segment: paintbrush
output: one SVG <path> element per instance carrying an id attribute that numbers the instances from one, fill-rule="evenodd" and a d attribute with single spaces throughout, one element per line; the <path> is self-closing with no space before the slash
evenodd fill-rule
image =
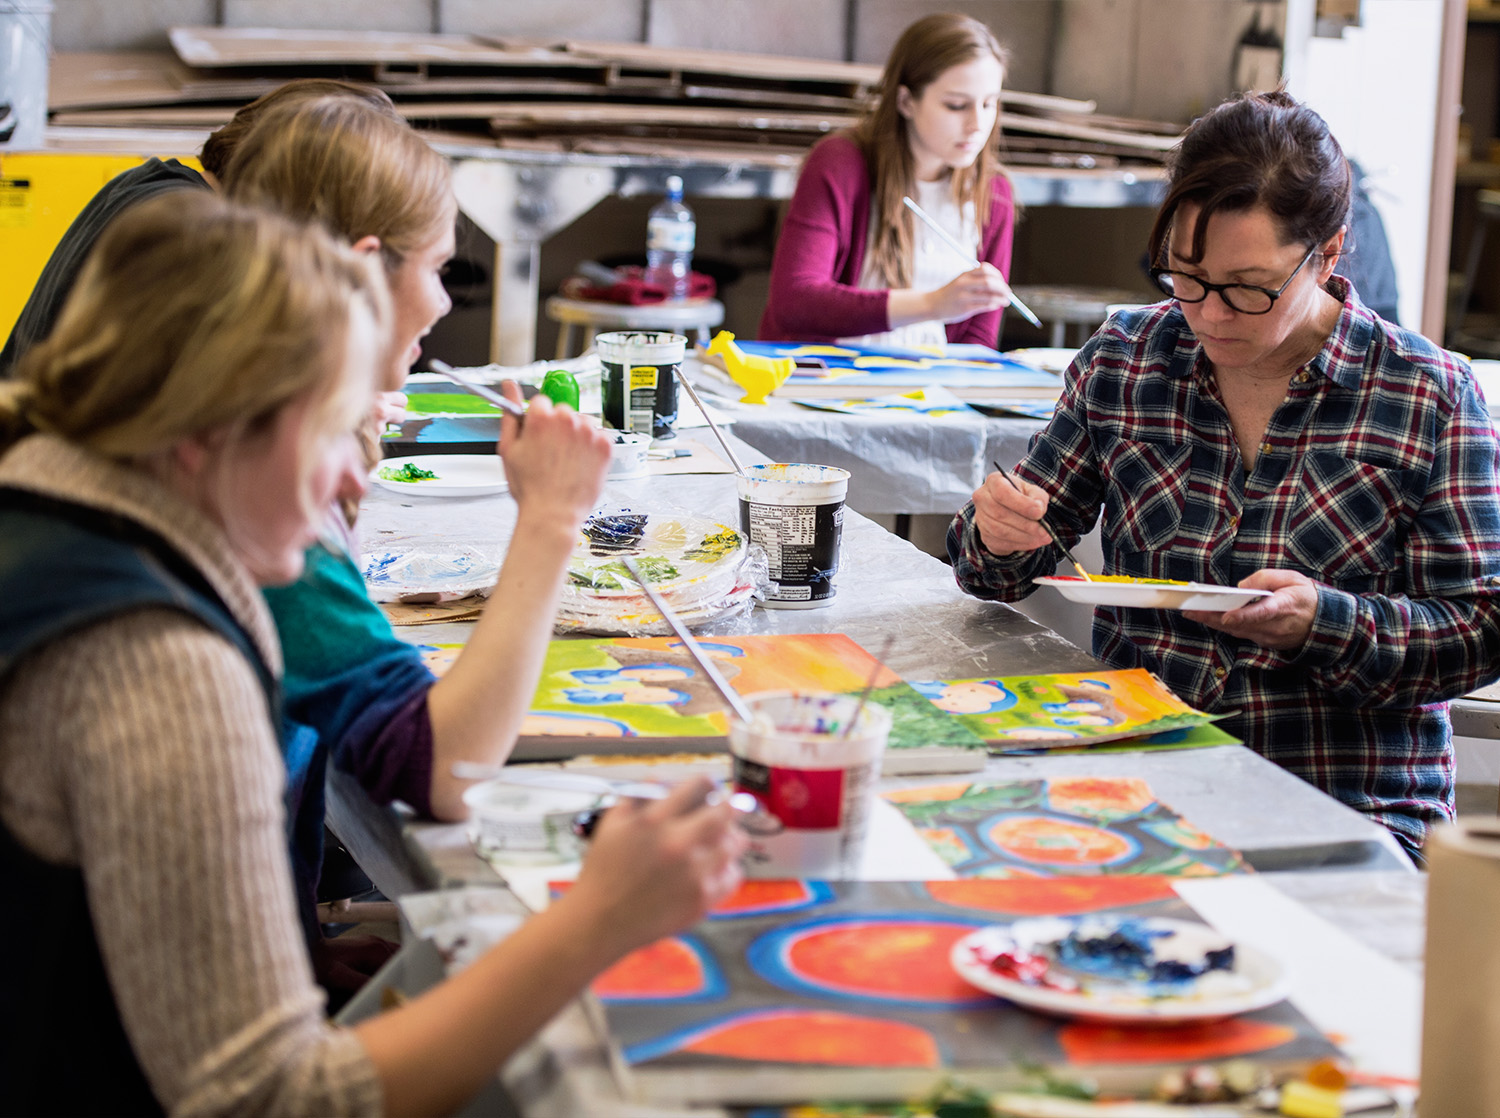
<path id="1" fill-rule="evenodd" d="M 1047 533 L 1056 547 L 1067 559 L 1077 571 L 1083 580 L 1092 581 L 1091 577 L 1083 566 L 1062 542 L 1054 530 L 1045 519 L 1037 521 Z M 1019 494 L 1023 493 L 1013 477 L 998 461 L 991 462 L 999 474 L 1006 479 L 1011 486 Z"/>
<path id="2" fill-rule="evenodd" d="M 733 467 L 737 475 L 744 475 L 744 467 L 729 444 L 726 437 L 714 422 L 707 409 L 686 376 L 682 372 L 680 366 L 676 366 L 677 377 L 680 384 L 688 393 L 694 404 L 698 407 L 711 431 L 715 435 Z"/>
<path id="3" fill-rule="evenodd" d="M 929 215 L 910 196 L 903 196 L 902 201 L 914 215 L 926 224 L 933 233 L 968 262 L 972 268 L 982 267 L 981 263 L 972 252 L 961 244 Z M 1042 324 L 1035 314 L 1011 291 L 1010 296 L 1010 305 L 1027 319 L 1034 326 L 1041 328 Z"/>
<path id="4" fill-rule="evenodd" d="M 524 420 L 526 412 L 525 408 L 487 386 L 475 382 L 460 374 L 450 366 L 438 359 L 429 359 L 429 366 L 432 371 L 452 381 L 471 393 L 491 403 L 520 420 Z"/>
<path id="5" fill-rule="evenodd" d="M 649 584 L 632 557 L 622 555 L 621 562 L 633 577 L 685 647 L 699 668 L 718 691 L 735 716 L 744 724 L 749 725 L 756 720 L 739 695 L 727 682 L 708 656 L 676 614 Z"/>
<path id="6" fill-rule="evenodd" d="M 853 714 L 840 737 L 847 739 L 850 736 L 862 713 L 863 709 L 871 694 L 881 671 L 894 643 L 894 635 L 887 634 L 880 653 L 876 658 L 869 677 Z"/>

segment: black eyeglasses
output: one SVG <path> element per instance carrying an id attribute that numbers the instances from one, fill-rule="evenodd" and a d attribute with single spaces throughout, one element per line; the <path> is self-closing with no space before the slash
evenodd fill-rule
<path id="1" fill-rule="evenodd" d="M 1215 284 L 1189 274 L 1160 267 L 1151 269 L 1150 274 L 1153 281 L 1162 292 L 1184 303 L 1198 303 L 1204 301 L 1211 292 L 1217 292 L 1228 307 L 1240 313 L 1252 315 L 1262 315 L 1270 312 L 1276 300 L 1318 250 L 1314 244 L 1281 287 L 1275 290 L 1247 284 Z"/>

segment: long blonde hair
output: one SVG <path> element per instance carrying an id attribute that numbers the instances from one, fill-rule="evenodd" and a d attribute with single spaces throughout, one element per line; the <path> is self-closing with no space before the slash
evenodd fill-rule
<path id="1" fill-rule="evenodd" d="M 300 219 L 317 221 L 351 243 L 371 234 L 379 238 L 388 270 L 394 271 L 408 254 L 426 245 L 456 216 L 450 165 L 405 122 L 352 96 L 331 96 L 276 106 L 263 113 L 239 144 L 222 176 L 229 197 L 272 208 Z"/>
<path id="2" fill-rule="evenodd" d="M 879 97 L 873 108 L 850 133 L 862 151 L 873 180 L 871 217 L 874 233 L 869 264 L 888 287 L 907 288 L 913 279 L 914 219 L 902 202 L 903 196 L 915 193 L 915 171 L 907 122 L 898 109 L 900 89 L 904 88 L 917 99 L 929 85 L 949 69 L 989 54 L 1005 69 L 1008 56 L 987 26 L 975 19 L 956 13 L 938 13 L 921 18 L 906 28 L 892 49 L 883 72 Z M 972 202 L 977 223 L 982 230 L 989 219 L 994 175 L 1003 174 L 998 155 L 1000 118 L 997 112 L 995 124 L 972 165 L 952 171 L 951 182 L 954 198 L 962 207 Z"/>
<path id="3" fill-rule="evenodd" d="M 383 332 L 390 321 L 389 294 L 380 269 L 321 230 L 199 190 L 171 191 L 131 208 L 111 224 L 92 251 L 49 337 L 26 352 L 12 381 L 0 383 L 0 452 L 32 432 L 51 433 L 112 460 L 134 465 L 156 461 L 185 439 L 223 432 L 230 441 L 269 422 L 291 402 L 311 397 L 315 406 L 304 436 L 311 442 L 347 430 L 370 408 L 371 383 L 346 384 L 344 355 L 350 317 L 363 310 Z M 299 495 L 306 509 L 310 478 L 303 477 Z"/>

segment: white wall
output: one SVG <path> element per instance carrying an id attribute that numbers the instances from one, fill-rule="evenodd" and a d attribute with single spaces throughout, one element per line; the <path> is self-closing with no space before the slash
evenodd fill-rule
<path id="1" fill-rule="evenodd" d="M 1341 40 L 1311 36 L 1313 0 L 1289 0 L 1287 22 L 1287 89 L 1323 115 L 1348 155 L 1362 164 L 1389 238 L 1397 276 L 1401 322 L 1411 329 L 1420 327 L 1425 276 L 1443 8 L 1443 0 L 1362 0 L 1363 26 L 1346 29 Z"/>

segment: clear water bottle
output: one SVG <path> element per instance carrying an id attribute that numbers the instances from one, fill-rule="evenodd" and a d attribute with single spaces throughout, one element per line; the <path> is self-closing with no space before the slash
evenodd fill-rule
<path id="1" fill-rule="evenodd" d="M 679 176 L 670 176 L 667 180 L 668 196 L 649 212 L 647 227 L 647 264 L 644 277 L 646 282 L 666 289 L 669 299 L 679 300 L 687 298 L 692 257 L 696 238 L 696 224 L 693 212 L 682 200 L 683 183 Z"/>

